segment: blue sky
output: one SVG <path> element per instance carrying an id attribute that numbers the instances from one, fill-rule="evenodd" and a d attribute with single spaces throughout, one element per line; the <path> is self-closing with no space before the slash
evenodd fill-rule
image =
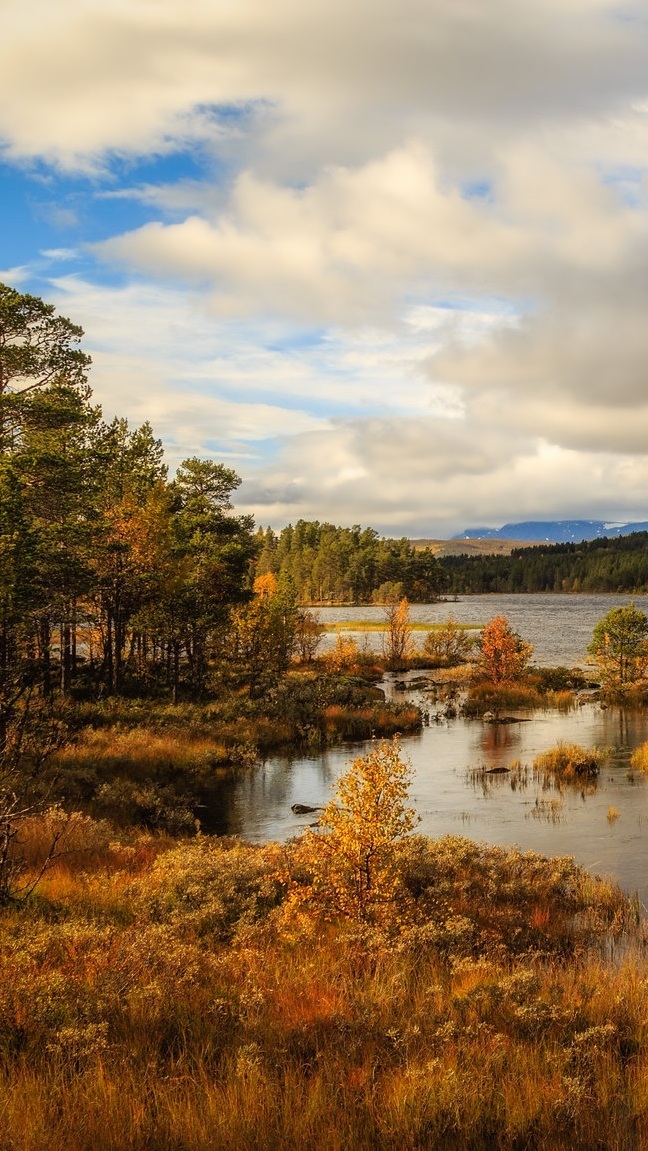
<path id="1" fill-rule="evenodd" d="M 6 0 L 0 15 L 0 167 L 3 220 L 0 277 L 18 288 L 41 295 L 85 328 L 85 347 L 93 357 L 92 384 L 106 414 L 151 421 L 174 463 L 195 454 L 226 460 L 243 476 L 239 506 L 275 527 L 300 517 L 373 525 L 387 533 L 445 537 L 473 524 L 536 518 L 648 518 L 647 282 L 648 34 L 645 4 L 595 0 L 491 0 L 490 5 L 452 0 L 308 0 L 254 0 L 132 1 L 106 6 L 98 0 Z"/>

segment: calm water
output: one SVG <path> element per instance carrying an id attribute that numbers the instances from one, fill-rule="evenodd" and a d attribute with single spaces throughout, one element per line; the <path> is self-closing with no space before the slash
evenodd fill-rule
<path id="1" fill-rule="evenodd" d="M 419 831 L 428 835 L 460 834 L 493 844 L 512 844 L 551 855 L 571 855 L 595 873 L 611 875 L 648 905 L 648 777 L 627 775 L 630 751 L 648 738 L 648 716 L 587 704 L 568 713 L 535 712 L 528 721 L 499 727 L 466 719 L 446 720 L 402 741 L 413 768 L 412 803 L 420 817 Z M 364 744 L 331 749 L 318 757 L 273 757 L 261 768 L 223 786 L 219 796 L 218 830 L 254 841 L 290 838 L 307 826 L 308 818 L 294 816 L 292 803 L 324 804 L 349 760 L 364 751 Z M 613 606 L 631 601 L 629 596 L 546 596 L 522 595 L 467 597 L 457 603 L 413 607 L 413 619 L 444 620 L 450 611 L 459 622 L 482 623 L 496 614 L 505 614 L 517 631 L 534 644 L 537 663 L 583 664 L 594 624 Z M 544 791 L 533 780 L 524 788 L 513 789 L 508 776 L 475 776 L 474 769 L 509 765 L 516 758 L 530 765 L 535 756 L 562 739 L 608 749 L 609 755 L 593 793 Z M 339 608 L 320 611 L 323 619 L 381 618 L 381 608 Z M 427 707 L 424 697 L 414 692 L 404 696 Z M 618 819 L 608 821 L 609 807 L 618 809 Z M 643 596 L 633 600 L 646 610 Z M 367 638 L 372 642 L 381 641 L 374 633 Z"/>
<path id="2" fill-rule="evenodd" d="M 506 615 L 513 628 L 534 645 L 534 661 L 540 664 L 571 666 L 584 665 L 594 626 L 611 608 L 633 602 L 648 615 L 648 596 L 590 595 L 565 595 L 512 594 L 508 595 L 485 595 L 461 597 L 455 602 L 411 606 L 410 615 L 413 622 L 443 623 L 450 615 L 461 624 L 483 624 L 496 615 Z M 380 621 L 384 619 L 384 607 L 343 607 L 318 609 L 317 613 L 325 624 L 357 620 Z M 380 633 L 344 632 L 375 650 L 379 650 L 381 643 Z M 335 642 L 335 635 L 326 637 L 330 645 Z M 422 643 L 425 633 L 414 633 Z"/>

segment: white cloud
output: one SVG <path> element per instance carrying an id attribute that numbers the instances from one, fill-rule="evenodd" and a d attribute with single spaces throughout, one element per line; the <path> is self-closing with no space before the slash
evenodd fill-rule
<path id="1" fill-rule="evenodd" d="M 105 153 L 163 150 L 180 141 L 209 137 L 216 130 L 204 107 L 259 101 L 276 108 L 275 131 L 268 134 L 266 158 L 273 152 L 283 164 L 308 160 L 342 162 L 388 149 L 412 131 L 453 120 L 472 130 L 495 121 L 507 127 L 609 113 L 645 96 L 647 49 L 642 5 L 636 1 L 547 0 L 541 5 L 510 0 L 469 1 L 460 5 L 451 0 L 313 0 L 308 5 L 292 0 L 236 0 L 193 0 L 189 6 L 170 0 L 116 0 L 108 6 L 98 0 L 4 0 L 0 44 L 0 130 L 14 156 L 47 156 L 63 164 L 94 163 Z"/>
<path id="2" fill-rule="evenodd" d="M 48 260 L 55 261 L 61 261 L 65 262 L 77 259 L 79 254 L 77 250 L 73 248 L 69 248 L 61 247 L 62 248 L 43 249 L 40 254 Z"/>
<path id="3" fill-rule="evenodd" d="M 304 403 L 297 405 L 294 397 L 303 395 L 303 388 L 280 390 L 280 365 L 269 355 L 262 369 L 254 347 L 242 347 L 228 359 L 218 358 L 219 345 L 225 335 L 195 301 L 183 294 L 153 287 L 120 289 L 98 288 L 74 276 L 55 280 L 52 293 L 62 314 L 69 314 L 87 330 L 84 344 L 93 359 L 91 378 L 95 398 L 102 406 L 106 419 L 125 415 L 134 425 L 149 419 L 156 434 L 164 440 L 172 467 L 188 455 L 236 455 L 254 460 L 265 441 L 327 427 L 327 417 L 311 414 Z M 258 374 L 258 398 L 252 399 L 240 379 L 250 385 L 253 370 L 247 359 L 252 357 Z M 269 398 L 263 398 L 264 384 Z"/>
<path id="4" fill-rule="evenodd" d="M 648 27 L 643 3 L 617 0 L 398 0 L 236 0 L 117 0 L 108 6 L 99 0 L 6 0 L 0 15 L 0 139 L 10 162 L 42 161 L 98 178 L 95 208 L 128 196 L 150 214 L 146 225 L 84 244 L 125 286 L 112 289 L 67 276 L 54 284 L 62 309 L 84 325 L 95 363 L 92 381 L 107 411 L 151 420 L 176 459 L 191 453 L 227 454 L 245 461 L 245 499 L 266 519 L 310 515 L 424 534 L 486 521 L 573 514 L 622 519 L 646 514 L 648 240 Z M 198 156 L 212 176 L 128 188 L 114 178 L 114 161 L 183 150 Z M 53 223 L 83 229 L 85 216 L 73 201 L 43 207 Z M 45 258 L 63 260 L 74 253 L 51 244 Z M 28 267 L 6 273 L 14 283 L 28 283 Z"/>
<path id="5" fill-rule="evenodd" d="M 518 279 L 524 262 L 532 255 L 534 238 L 520 227 L 508 226 L 490 206 L 463 198 L 457 189 L 442 186 L 429 150 L 412 141 L 396 151 L 357 169 L 328 169 L 311 188 L 297 190 L 259 179 L 249 171 L 240 175 L 224 210 L 210 218 L 192 215 L 179 224 L 153 223 L 95 246 L 97 252 L 106 262 L 122 264 L 146 275 L 182 277 L 187 283 L 210 285 L 214 309 L 226 314 L 278 313 L 313 322 L 357 325 L 373 318 L 387 319 L 406 291 L 428 281 L 463 290 L 482 287 L 487 279 L 496 286 L 506 280 L 509 268 Z"/>
<path id="6" fill-rule="evenodd" d="M 648 462 L 642 453 L 634 457 L 562 449 L 538 440 L 535 436 L 511 438 L 506 428 L 474 427 L 455 437 L 455 428 L 436 420 L 393 421 L 386 427 L 374 422 L 349 424 L 344 422 L 327 431 L 292 437 L 279 464 L 245 483 L 240 494 L 245 506 L 263 522 L 287 523 L 299 517 L 325 519 L 340 523 L 370 522 L 386 533 L 443 537 L 475 524 L 494 524 L 523 519 L 573 518 L 575 507 L 582 516 L 623 521 L 645 518 Z"/>

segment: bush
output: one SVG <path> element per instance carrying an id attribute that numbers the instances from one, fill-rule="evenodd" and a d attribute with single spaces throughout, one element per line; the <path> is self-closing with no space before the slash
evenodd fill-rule
<path id="1" fill-rule="evenodd" d="M 575 782 L 594 779 L 599 775 L 603 754 L 598 748 L 588 749 L 574 743 L 566 742 L 561 742 L 553 748 L 537 757 L 534 761 L 534 770 L 543 775 L 556 781 Z"/>
<path id="2" fill-rule="evenodd" d="M 447 668 L 457 666 L 469 659 L 477 641 L 475 636 L 461 626 L 450 616 L 444 624 L 431 630 L 427 635 L 423 644 L 422 653 L 435 666 Z"/>
<path id="3" fill-rule="evenodd" d="M 254 924 L 282 901 L 284 888 L 277 874 L 277 859 L 274 849 L 258 849 L 233 841 L 200 836 L 192 842 L 186 842 L 160 856 L 154 863 L 149 876 L 139 884 L 139 907 L 156 922 L 169 923 L 200 936 L 208 935 L 221 941 L 231 939 L 241 926 Z"/>
<path id="4" fill-rule="evenodd" d="M 473 685 L 463 706 L 463 713 L 468 717 L 481 715 L 487 711 L 499 712 L 504 708 L 531 708 L 547 706 L 547 699 L 533 684 L 525 683 L 496 685 L 489 681 L 485 681 Z"/>
<path id="5" fill-rule="evenodd" d="M 648 774 L 648 741 L 642 744 L 632 753 L 630 761 L 632 769 Z"/>
<path id="6" fill-rule="evenodd" d="M 569 669 L 562 666 L 554 667 L 535 667 L 531 668 L 533 680 L 537 683 L 540 692 L 558 692 L 580 690 L 587 687 L 588 682 L 586 678 L 578 668 Z"/>

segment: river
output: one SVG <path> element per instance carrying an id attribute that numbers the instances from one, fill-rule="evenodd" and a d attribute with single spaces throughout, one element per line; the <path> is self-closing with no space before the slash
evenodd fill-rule
<path id="1" fill-rule="evenodd" d="M 589 703 L 565 713 L 554 711 L 514 712 L 523 722 L 500 726 L 467 719 L 442 720 L 403 740 L 403 751 L 412 764 L 411 802 L 420 817 L 419 831 L 431 837 L 457 833 L 489 844 L 512 845 L 550 855 L 570 855 L 593 872 L 611 876 L 648 906 L 648 869 L 646 865 L 648 822 L 648 777 L 628 771 L 631 751 L 648 738 L 648 713 L 630 713 Z M 331 749 L 315 757 L 275 755 L 259 768 L 223 784 L 218 797 L 219 819 L 209 821 L 214 830 L 259 842 L 298 835 L 309 819 L 292 814 L 292 803 L 325 804 L 337 779 L 351 758 L 363 753 L 364 743 Z M 483 623 L 496 614 L 506 615 L 514 628 L 534 645 L 534 659 L 540 664 L 584 665 L 594 625 L 612 607 L 632 601 L 647 611 L 647 598 L 606 595 L 493 595 L 465 597 L 454 603 L 412 606 L 413 621 L 442 622 L 450 614 L 461 623 Z M 514 787 L 508 775 L 487 776 L 479 769 L 506 766 L 517 759 L 530 766 L 536 755 L 563 739 L 606 749 L 607 757 L 594 790 L 546 790 L 530 776 L 526 787 Z M 318 613 L 325 622 L 382 618 L 383 608 L 325 608 Z M 413 690 L 404 697 L 429 708 L 422 695 Z M 363 634 L 370 646 L 381 643 L 376 632 Z M 384 685 L 389 693 L 392 677 L 387 676 Z"/>

